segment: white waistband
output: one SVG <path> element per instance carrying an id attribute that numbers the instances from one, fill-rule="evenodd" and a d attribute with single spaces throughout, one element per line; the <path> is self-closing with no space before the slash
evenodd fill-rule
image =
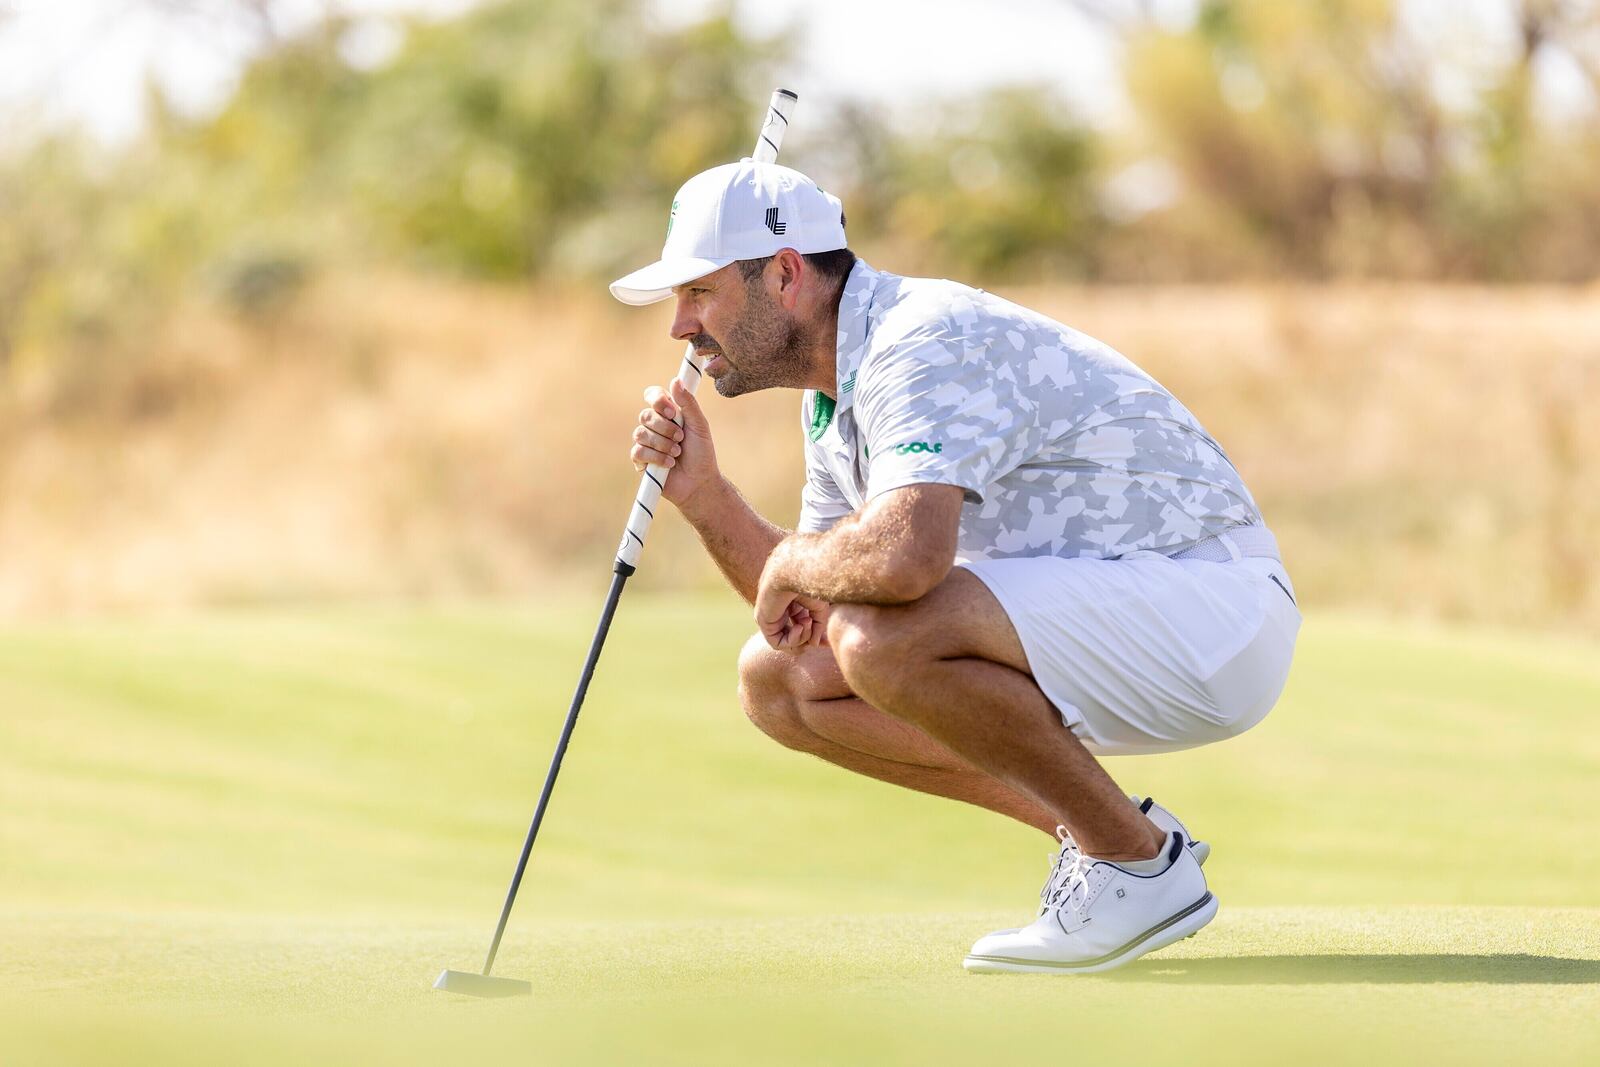
<path id="1" fill-rule="evenodd" d="M 1232 527 L 1221 533 L 1201 540 L 1168 556 L 1174 560 L 1199 559 L 1217 562 L 1229 562 L 1244 558 L 1269 558 L 1282 561 L 1275 535 L 1262 524 Z"/>

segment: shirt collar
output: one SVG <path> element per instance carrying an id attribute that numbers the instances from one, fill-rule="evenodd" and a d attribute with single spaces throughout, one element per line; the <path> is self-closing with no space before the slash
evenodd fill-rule
<path id="1" fill-rule="evenodd" d="M 856 372 L 867 349 L 870 315 L 880 274 L 858 257 L 847 279 L 841 295 L 838 310 L 836 349 L 836 415 L 851 408 L 856 384 Z"/>

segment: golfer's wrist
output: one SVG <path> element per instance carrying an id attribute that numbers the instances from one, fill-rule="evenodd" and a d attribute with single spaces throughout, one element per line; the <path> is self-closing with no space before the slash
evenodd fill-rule
<path id="1" fill-rule="evenodd" d="M 705 522 L 715 522 L 719 516 L 725 514 L 730 500 L 736 495 L 730 482 L 718 472 L 697 487 L 691 495 L 679 501 L 677 505 L 681 513 L 693 524 L 697 526 Z"/>

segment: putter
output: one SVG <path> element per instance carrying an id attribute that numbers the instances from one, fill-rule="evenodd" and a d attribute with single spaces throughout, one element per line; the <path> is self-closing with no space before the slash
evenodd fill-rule
<path id="1" fill-rule="evenodd" d="M 652 464 L 645 470 L 614 562 L 612 582 L 508 890 L 481 972 L 444 970 L 434 983 L 434 989 L 481 998 L 492 998 L 531 995 L 533 985 L 529 981 L 495 976 L 491 973 L 506 926 L 590 682 L 627 579 L 634 574 L 669 468 Z M 752 156 L 758 162 L 775 162 L 797 98 L 794 92 L 779 88 L 772 95 Z M 687 346 L 677 379 L 691 392 L 695 392 L 704 371 L 692 345 Z"/>

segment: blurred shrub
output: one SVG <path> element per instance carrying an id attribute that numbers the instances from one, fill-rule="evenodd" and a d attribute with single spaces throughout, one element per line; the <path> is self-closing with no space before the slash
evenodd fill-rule
<path id="1" fill-rule="evenodd" d="M 64 136 L 45 141 L 18 156 L 0 157 L 0 301 L 0 369 L 10 381 L 31 380 L 46 382 L 73 375 L 102 375 L 135 356 L 184 281 L 169 253 L 181 240 L 146 170 L 134 162 L 113 181 L 106 179 L 103 152 L 75 138 Z"/>
<path id="2" fill-rule="evenodd" d="M 814 177 L 836 173 L 847 210 L 852 243 L 888 248 L 895 260 L 890 269 L 970 273 L 989 280 L 1009 278 L 1081 278 L 1095 273 L 1094 257 L 1106 224 L 1096 188 L 1099 161 L 1096 140 L 1053 93 L 1037 86 L 994 89 L 944 111 L 938 129 L 917 138 L 897 133 L 888 118 L 848 105 L 837 117 Z"/>
<path id="3" fill-rule="evenodd" d="M 1187 273 L 1213 277 L 1287 272 L 1301 277 L 1470 278 L 1493 280 L 1581 280 L 1600 274 L 1600 182 L 1595 181 L 1600 115 L 1592 106 L 1584 121 L 1542 121 L 1535 108 L 1534 71 L 1545 60 L 1557 59 L 1589 77 L 1591 106 L 1600 87 L 1600 4 L 1530 0 L 1506 6 L 1518 34 L 1498 61 L 1492 43 L 1480 40 L 1466 62 L 1416 24 L 1416 7 L 1397 0 L 1335 0 L 1289 4 L 1267 0 L 1204 0 L 1191 24 L 1174 30 L 1148 15 L 1109 19 L 1124 37 L 1126 82 L 1150 151 L 1171 162 L 1182 179 L 1183 193 L 1169 209 L 1131 228 L 1147 244 L 1167 244 Z M 1448 104 L 1439 87 L 1448 81 L 1457 87 Z"/>
<path id="4" fill-rule="evenodd" d="M 64 138 L 31 145 L 0 161 L 0 364 L 26 346 L 49 362 L 86 336 L 105 359 L 137 350 L 149 327 L 183 292 L 209 287 L 233 309 L 261 322 L 283 311 L 315 264 L 332 261 L 435 267 L 480 278 L 608 272 L 661 238 L 670 191 L 697 169 L 747 153 L 768 91 L 772 45 L 740 35 L 725 12 L 680 29 L 655 25 L 645 0 L 514 0 L 484 5 L 446 23 L 411 23 L 397 54 L 374 70 L 356 67 L 340 51 L 353 20 L 333 14 L 300 35 L 275 41 L 247 68 L 227 105 L 212 118 L 187 119 L 150 88 L 150 134 L 132 148 L 114 153 Z"/>
<path id="5" fill-rule="evenodd" d="M 1498 60 L 1464 63 L 1420 30 L 1400 0 L 1202 0 L 1186 23 L 1171 22 L 1171 6 L 1128 0 L 1075 0 L 1119 39 L 1133 122 L 1118 132 L 1089 129 L 1046 90 L 1002 87 L 940 108 L 932 122 L 910 131 L 862 103 L 806 114 L 806 168 L 846 197 L 852 242 L 904 268 L 996 280 L 1080 278 L 1127 281 L 1291 276 L 1575 281 L 1600 274 L 1600 106 L 1549 122 L 1536 109 L 1535 72 L 1553 57 L 1600 86 L 1600 2 L 1528 0 L 1512 6 L 1517 33 Z M 229 306 L 261 321 L 284 312 L 306 273 L 327 261 L 432 268 L 480 278 L 608 277 L 659 241 L 669 192 L 697 169 L 746 154 L 782 45 L 743 34 L 726 8 L 686 27 L 660 24 L 648 0 L 499 0 L 443 22 L 401 22 L 395 50 L 379 63 L 352 62 L 347 42 L 367 23 L 337 11 L 294 37 L 267 36 L 221 113 L 197 120 L 178 113 L 151 87 L 149 136 L 120 153 L 57 137 L 0 158 L 0 363 L 82 348 L 127 359 L 173 299 L 211 278 Z M 1448 74 L 1458 85 L 1447 105 L 1437 86 Z"/>
<path id="6" fill-rule="evenodd" d="M 372 71 L 352 69 L 338 47 L 349 20 L 331 19 L 313 33 L 284 44 L 254 62 L 229 106 L 214 119 L 188 128 L 169 123 L 163 151 L 197 157 L 230 188 L 248 217 L 221 220 L 233 232 L 276 214 L 291 232 L 311 227 L 327 241 L 478 276 L 515 277 L 562 269 L 563 238 L 603 216 L 620 217 L 654 237 L 664 226 L 665 195 L 696 169 L 747 152 L 761 104 L 768 45 L 740 37 L 725 14 L 682 29 L 653 28 L 642 0 L 524 0 L 486 5 L 449 22 L 413 24 L 397 56 Z M 608 253 L 625 257 L 635 243 Z"/>
<path id="7" fill-rule="evenodd" d="M 305 260 L 290 253 L 262 251 L 243 255 L 223 267 L 218 278 L 219 288 L 229 306 L 238 314 L 246 318 L 258 319 L 272 315 L 289 302 L 303 288 L 309 272 Z"/>

